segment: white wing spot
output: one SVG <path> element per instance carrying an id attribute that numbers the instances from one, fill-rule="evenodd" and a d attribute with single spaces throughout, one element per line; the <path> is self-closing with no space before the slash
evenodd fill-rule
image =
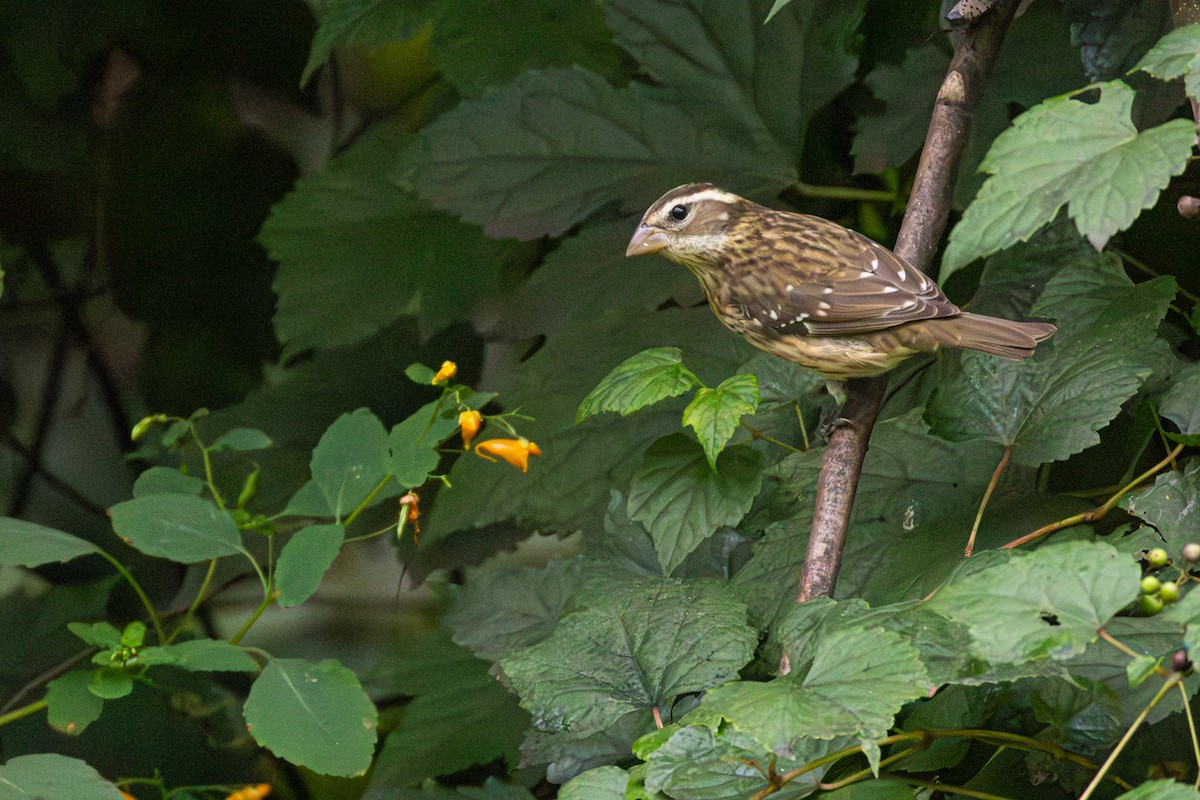
<path id="1" fill-rule="evenodd" d="M 821 301 L 818 305 L 818 309 L 822 311 L 826 311 L 831 309 L 831 305 L 827 302 Z"/>
<path id="2" fill-rule="evenodd" d="M 832 294 L 834 290 L 831 286 L 826 286 L 822 291 L 822 293 L 828 295 L 828 294 Z"/>
<path id="3" fill-rule="evenodd" d="M 795 290 L 795 286 L 791 284 L 787 284 L 786 286 L 786 290 L 787 292 L 791 292 Z"/>
<path id="4" fill-rule="evenodd" d="M 801 313 L 794 318 L 794 322 L 798 323 L 809 317 L 809 313 Z"/>
<path id="5" fill-rule="evenodd" d="M 893 293 L 898 291 L 898 288 L 894 286 L 887 286 L 880 291 L 883 293 Z"/>
<path id="6" fill-rule="evenodd" d="M 906 300 L 902 305 L 903 308 L 914 308 L 918 303 L 914 300 Z"/>
<path id="7" fill-rule="evenodd" d="M 859 278 L 866 279 L 873 277 L 874 274 L 873 271 L 868 270 L 864 270 L 860 272 Z"/>
<path id="8" fill-rule="evenodd" d="M 873 257 L 870 262 L 870 269 L 873 273 L 879 266 L 879 262 L 877 257 Z"/>
<path id="9" fill-rule="evenodd" d="M 769 311 L 769 315 L 772 320 L 777 320 L 778 318 L 778 314 L 776 310 L 773 309 Z"/>
<path id="10" fill-rule="evenodd" d="M 900 281 L 906 280 L 906 270 L 902 267 L 897 271 L 897 276 Z"/>

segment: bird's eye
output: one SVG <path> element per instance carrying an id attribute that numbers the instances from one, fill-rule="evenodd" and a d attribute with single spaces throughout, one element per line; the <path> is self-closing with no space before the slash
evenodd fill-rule
<path id="1" fill-rule="evenodd" d="M 677 205 L 673 207 L 669 213 L 672 218 L 677 221 L 682 221 L 688 217 L 689 209 L 683 205 Z"/>

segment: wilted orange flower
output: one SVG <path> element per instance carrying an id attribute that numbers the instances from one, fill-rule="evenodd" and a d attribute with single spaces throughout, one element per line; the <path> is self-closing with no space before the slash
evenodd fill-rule
<path id="1" fill-rule="evenodd" d="M 518 439 L 492 439 L 481 442 L 474 447 L 477 455 L 488 460 L 494 461 L 499 458 L 520 469 L 526 473 L 528 469 L 528 461 L 530 456 L 539 456 L 543 453 L 538 445 L 522 437 Z"/>
<path id="2" fill-rule="evenodd" d="M 431 381 L 431 385 L 438 385 L 445 384 L 455 376 L 457 372 L 457 366 L 454 361 L 445 360 Z"/>
<path id="3" fill-rule="evenodd" d="M 482 416 L 478 411 L 472 410 L 460 412 L 458 422 L 461 429 L 464 450 L 469 449 L 471 442 L 479 431 L 482 425 Z"/>
<path id="4" fill-rule="evenodd" d="M 255 786 L 247 786 L 228 795 L 224 800 L 261 800 L 269 796 L 272 790 L 270 784 L 266 783 L 262 783 Z"/>

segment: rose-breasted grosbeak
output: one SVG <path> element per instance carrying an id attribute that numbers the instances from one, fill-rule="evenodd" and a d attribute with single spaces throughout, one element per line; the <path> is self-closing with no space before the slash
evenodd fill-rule
<path id="1" fill-rule="evenodd" d="M 626 256 L 659 253 L 686 266 L 700 281 L 711 307 L 721 322 L 762 350 L 813 369 L 830 381 L 879 375 L 919 352 L 933 352 L 942 347 L 960 347 L 1014 360 L 1032 356 L 1037 343 L 1051 336 L 1057 328 L 1046 322 L 1020 322 L 964 312 L 948 300 L 931 279 L 881 245 L 860 234 L 819 217 L 770 209 L 705 183 L 683 185 L 666 193 L 647 210 L 628 246 Z"/>

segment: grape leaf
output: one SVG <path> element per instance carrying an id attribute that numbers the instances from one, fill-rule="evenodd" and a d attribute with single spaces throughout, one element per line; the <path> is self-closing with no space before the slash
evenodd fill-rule
<path id="1" fill-rule="evenodd" d="M 561 233 L 605 204 L 619 200 L 625 212 L 643 208 L 666 189 L 703 175 L 737 190 L 779 190 L 795 179 L 794 167 L 776 145 L 739 127 L 717 128 L 694 119 L 670 101 L 665 91 L 634 84 L 618 91 L 592 72 L 577 68 L 523 73 L 511 87 L 463 103 L 423 129 L 406 155 L 404 176 L 430 203 L 483 226 L 490 235 L 526 239 Z"/>
<path id="2" fill-rule="evenodd" d="M 244 705 L 247 729 L 258 743 L 283 759 L 325 775 L 351 776 L 364 774 L 371 764 L 376 741 L 377 711 L 352 672 L 332 659 L 317 663 L 297 659 L 272 659 L 252 685 Z"/>
<path id="3" fill-rule="evenodd" d="M 1144 56 L 1135 69 L 1146 71 L 1158 78 L 1168 80 L 1184 76 L 1187 96 L 1192 97 L 1200 96 L 1200 23 L 1194 23 L 1174 30 L 1167 34 Z"/>
<path id="4" fill-rule="evenodd" d="M 1200 514 L 1196 513 L 1200 505 L 1200 462 L 1192 461 L 1181 471 L 1171 471 L 1158 476 L 1153 486 L 1121 498 L 1119 505 L 1131 514 L 1151 526 L 1164 541 L 1163 545 L 1170 552 L 1176 551 L 1185 544 L 1198 539 L 1197 533 L 1200 528 Z"/>
<path id="5" fill-rule="evenodd" d="M 1026 239 L 1053 219 L 1064 205 L 1080 232 L 1100 249 L 1114 233 L 1129 226 L 1143 209 L 1151 206 L 1172 176 L 1183 172 L 1195 141 L 1194 122 L 1177 119 L 1139 133 L 1130 116 L 1135 92 L 1119 80 L 1102 85 L 1100 99 L 1092 104 L 1083 103 L 1070 94 L 1052 98 L 1019 116 L 1012 127 L 997 138 L 980 168 L 991 174 L 950 235 L 941 270 L 941 280 L 971 261 Z"/>
<path id="6" fill-rule="evenodd" d="M 930 401 L 926 416 L 935 434 L 956 441 L 982 437 L 1011 447 L 1014 461 L 1031 466 L 1066 458 L 1099 442 L 1098 431 L 1115 418 L 1124 402 L 1138 390 L 1155 365 L 1156 330 L 1174 294 L 1173 280 L 1164 277 L 1133 286 L 1113 258 L 1095 256 L 1065 265 L 1043 293 L 1032 315 L 1060 320 L 1060 330 L 1030 358 L 1016 363 L 978 354 L 963 354 L 959 372 L 942 380 Z"/>
<path id="7" fill-rule="evenodd" d="M 705 387 L 700 389 L 685 409 L 683 415 L 683 424 L 693 428 L 703 448 L 711 469 L 717 470 L 717 458 L 739 426 L 743 415 L 754 415 L 759 403 L 759 391 L 756 376 L 747 374 L 738 374 L 727 379 L 713 389 Z"/>
<path id="8" fill-rule="evenodd" d="M 306 84 L 315 70 L 325 63 L 335 50 L 356 47 L 376 47 L 391 42 L 410 38 L 435 15 L 442 0 L 407 0 L 401 3 L 390 0 L 333 0 L 323 7 L 308 59 L 300 78 L 301 87 Z"/>
<path id="9" fill-rule="evenodd" d="M 1192 788 L 1175 780 L 1167 779 L 1161 779 L 1144 782 L 1131 791 L 1122 794 L 1115 800 L 1193 800 L 1195 792 Z"/>
<path id="10" fill-rule="evenodd" d="M 668 574 L 720 526 L 737 524 L 749 509 L 762 481 L 762 458 L 756 451 L 743 447 L 723 453 L 713 470 L 704 450 L 681 433 L 660 440 L 648 449 L 630 487 L 628 506 L 630 518 L 644 524 L 652 536 L 663 572 Z"/>
<path id="11" fill-rule="evenodd" d="M 1200 434 L 1200 403 L 1196 403 L 1200 395 L 1200 364 L 1193 363 L 1185 367 L 1171 377 L 1170 387 L 1164 394 L 1159 402 L 1158 412 L 1162 416 L 1174 422 L 1182 434 Z"/>
<path id="12" fill-rule="evenodd" d="M 576 737 L 602 731 L 632 712 L 641 712 L 644 732 L 649 729 L 651 708 L 667 713 L 677 697 L 709 689 L 735 677 L 752 655 L 759 634 L 746 624 L 746 608 L 715 587 L 683 584 L 667 579 L 602 584 L 577 599 L 586 608 L 564 617 L 548 640 L 512 654 L 500 662 L 502 674 L 521 696 L 522 705 L 534 714 L 534 727 L 543 731 L 568 731 Z"/>
<path id="13" fill-rule="evenodd" d="M 970 652 L 989 663 L 1014 664 L 1045 658 L 1064 660 L 1083 651 L 1109 619 L 1137 596 L 1140 571 L 1133 559 L 1102 542 L 1065 542 L 1045 545 L 1032 552 L 993 551 L 977 555 L 926 603 L 927 608 L 967 627 L 974 642 Z"/>
<path id="14" fill-rule="evenodd" d="M 682 352 L 674 346 L 649 349 L 630 357 L 613 369 L 588 395 L 580 405 L 576 415 L 577 423 L 593 415 L 614 410 L 625 416 L 663 399 L 679 395 L 700 384 L 695 375 L 682 364 Z"/>
<path id="15" fill-rule="evenodd" d="M 619 767 L 609 765 L 591 769 L 576 776 L 561 787 L 557 794 L 558 800 L 626 800 L 626 788 L 630 779 L 629 773 Z"/>
<path id="16" fill-rule="evenodd" d="M 788 755 L 806 739 L 832 739 L 848 735 L 863 740 L 874 740 L 886 735 L 903 703 L 924 695 L 932 688 L 916 649 L 896 634 L 881 628 L 850 627 L 830 631 L 816 642 L 809 668 L 766 682 L 737 681 L 710 690 L 688 720 L 715 723 L 722 718 L 772 752 Z"/>
<path id="17" fill-rule="evenodd" d="M 418 313 L 423 334 L 429 336 L 466 315 L 478 298 L 498 288 L 500 276 L 527 264 L 531 251 L 529 246 L 489 239 L 477 229 L 431 209 L 389 178 L 391 165 L 410 137 L 398 124 L 373 126 L 323 172 L 301 178 L 291 193 L 274 206 L 258 237 L 279 265 L 273 287 L 279 296 L 274 321 L 277 336 L 292 354 L 315 346 L 324 348 L 357 342 L 379 331 L 405 313 Z"/>

